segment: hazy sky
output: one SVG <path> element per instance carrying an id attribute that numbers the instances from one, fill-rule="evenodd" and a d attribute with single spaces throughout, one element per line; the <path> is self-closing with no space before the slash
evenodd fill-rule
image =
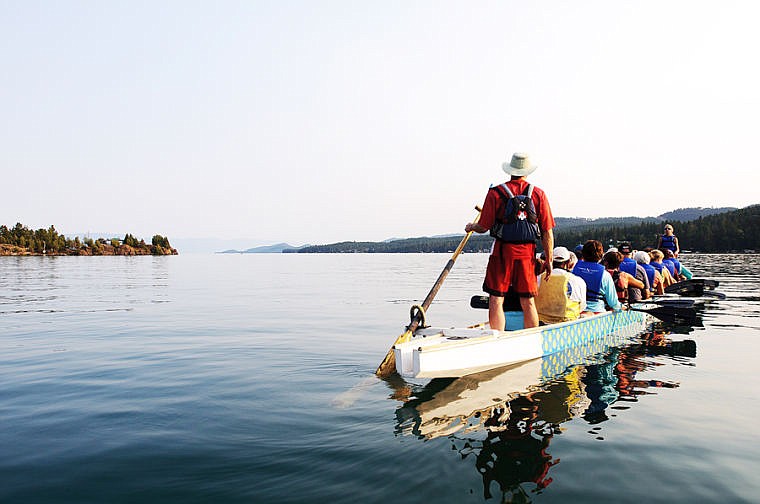
<path id="1" fill-rule="evenodd" d="M 283 241 L 298 244 L 430 235 L 463 231 L 490 184 L 506 179 L 500 165 L 516 151 L 528 152 L 540 168 L 529 178 L 547 192 L 556 216 L 654 215 L 684 206 L 744 206 L 760 202 L 757 146 L 760 112 L 758 3 L 752 2 L 635 1 L 555 2 L 343 1 L 0 1 L 0 174 L 0 224 L 21 222 L 34 229 L 54 224 L 60 232 L 130 232 L 138 236 L 246 238 L 252 245 Z"/>

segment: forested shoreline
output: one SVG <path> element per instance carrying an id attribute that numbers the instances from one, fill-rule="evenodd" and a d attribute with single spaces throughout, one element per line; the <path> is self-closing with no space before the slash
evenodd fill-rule
<path id="1" fill-rule="evenodd" d="M 690 221 L 669 221 L 674 227 L 682 250 L 707 253 L 752 252 L 760 250 L 760 205 L 754 205 L 742 209 L 698 218 Z M 663 232 L 663 221 L 654 220 L 631 225 L 575 226 L 569 229 L 555 228 L 555 244 L 567 247 L 571 249 L 589 239 L 600 240 L 606 247 L 615 246 L 624 241 L 629 242 L 636 248 L 656 247 L 659 235 Z M 316 245 L 282 251 L 286 253 L 440 253 L 453 252 L 461 241 L 463 235 L 456 236 L 411 238 L 384 242 L 357 242 L 349 241 L 323 245 Z M 464 248 L 464 252 L 488 252 L 493 239 L 487 235 L 473 235 Z"/>
<path id="2" fill-rule="evenodd" d="M 122 238 L 115 237 L 110 239 L 100 238 L 95 239 L 89 238 L 80 239 L 79 237 L 69 238 L 58 233 L 54 226 L 32 230 L 18 222 L 14 227 L 9 228 L 5 225 L 0 225 L 0 255 L 10 256 L 43 255 L 101 256 L 112 255 L 132 256 L 137 255 L 177 255 L 178 251 L 171 246 L 167 237 L 159 235 L 153 235 L 150 245 L 128 233 Z"/>

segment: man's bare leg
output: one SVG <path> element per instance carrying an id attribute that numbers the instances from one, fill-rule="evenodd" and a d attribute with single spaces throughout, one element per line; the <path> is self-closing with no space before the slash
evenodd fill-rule
<path id="1" fill-rule="evenodd" d="M 537 311 L 535 304 L 535 301 L 533 297 L 524 297 L 520 296 L 520 303 L 523 311 L 524 323 L 524 328 L 536 327 L 539 325 L 539 321 Z M 490 309 L 490 302 L 489 307 Z"/>
<path id="2" fill-rule="evenodd" d="M 504 297 L 489 295 L 489 324 L 492 329 L 504 330 L 505 326 L 505 317 L 503 307 Z"/>

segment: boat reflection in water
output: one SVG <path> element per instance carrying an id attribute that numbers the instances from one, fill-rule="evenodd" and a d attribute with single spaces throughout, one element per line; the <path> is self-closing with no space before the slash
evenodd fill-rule
<path id="1" fill-rule="evenodd" d="M 621 336 L 604 337 L 582 348 L 516 365 L 454 379 L 435 379 L 423 386 L 396 388 L 394 398 L 406 397 L 404 404 L 396 410 L 396 433 L 427 439 L 448 436 L 457 452 L 464 458 L 474 457 L 476 468 L 483 478 L 484 497 L 490 499 L 493 483 L 497 484 L 505 502 L 528 499 L 529 492 L 540 492 L 551 483 L 550 469 L 559 462 L 548 451 L 551 439 L 561 432 L 560 424 L 574 418 L 582 418 L 592 425 L 608 420 L 608 409 L 627 409 L 623 404 L 637 401 L 639 396 L 650 393 L 648 389 L 664 387 L 675 388 L 679 384 L 660 380 L 641 380 L 636 377 L 638 372 L 655 368 L 650 356 L 667 355 L 675 359 L 687 361 L 696 356 L 696 343 L 691 340 L 674 341 L 664 336 L 669 333 L 650 331 L 632 342 L 631 338 L 621 341 Z"/>

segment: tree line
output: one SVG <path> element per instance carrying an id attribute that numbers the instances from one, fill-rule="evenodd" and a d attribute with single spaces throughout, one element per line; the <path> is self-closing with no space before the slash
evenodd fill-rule
<path id="1" fill-rule="evenodd" d="M 755 205 L 730 212 L 701 217 L 690 221 L 668 221 L 674 228 L 674 233 L 678 238 L 681 250 L 709 253 L 760 251 L 760 205 Z M 557 229 L 555 233 L 557 244 L 571 248 L 591 238 L 599 240 L 606 246 L 614 246 L 624 241 L 632 243 L 634 248 L 642 249 L 657 246 L 659 236 L 663 233 L 664 221 L 652 221 L 629 226 L 594 227 L 568 230 Z"/>
<path id="2" fill-rule="evenodd" d="M 172 248 L 167 237 L 159 235 L 154 235 L 149 245 L 143 239 L 139 240 L 127 232 L 123 239 L 116 237 L 108 239 L 102 238 L 93 239 L 88 237 L 82 240 L 78 237 L 69 238 L 59 233 L 52 224 L 48 229 L 42 228 L 33 230 L 18 222 L 14 227 L 10 228 L 5 225 L 0 225 L 0 245 L 19 248 L 16 253 L 62 255 L 132 255 L 137 254 L 168 255 L 177 254 L 176 250 Z"/>
<path id="3" fill-rule="evenodd" d="M 667 221 L 673 225 L 682 250 L 709 253 L 760 251 L 760 205 L 754 205 L 738 210 L 701 217 L 690 221 Z M 664 220 L 652 220 L 626 225 L 611 224 L 607 225 L 577 226 L 566 228 L 559 227 L 554 230 L 556 245 L 571 249 L 589 239 L 601 240 L 605 247 L 616 246 L 622 242 L 629 242 L 637 249 L 657 246 L 658 238 L 663 232 Z M 463 235 L 413 238 L 383 242 L 363 242 L 349 241 L 323 245 L 316 245 L 282 251 L 287 253 L 451 253 L 458 247 Z M 472 236 L 464 248 L 464 252 L 488 252 L 494 239 L 486 234 Z"/>

